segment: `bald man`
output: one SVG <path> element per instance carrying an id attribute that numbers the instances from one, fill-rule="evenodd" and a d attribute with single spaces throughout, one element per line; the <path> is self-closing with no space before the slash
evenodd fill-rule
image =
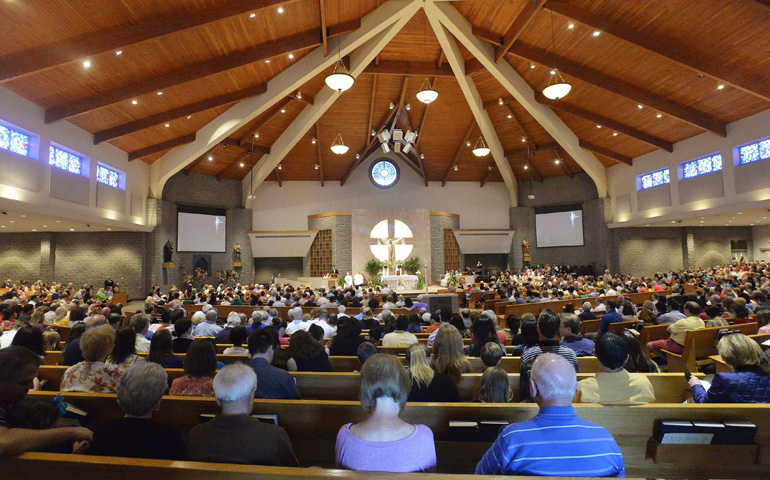
<path id="1" fill-rule="evenodd" d="M 603 427 L 584 421 L 575 414 L 572 404 L 577 382 L 574 368 L 564 357 L 551 353 L 545 353 L 537 358 L 531 370 L 530 389 L 533 398 L 540 408 L 539 414 L 529 421 L 504 426 L 495 442 L 477 465 L 476 474 L 487 475 L 534 475 L 545 476 L 624 477 L 624 466 L 622 454 L 610 433 Z"/>

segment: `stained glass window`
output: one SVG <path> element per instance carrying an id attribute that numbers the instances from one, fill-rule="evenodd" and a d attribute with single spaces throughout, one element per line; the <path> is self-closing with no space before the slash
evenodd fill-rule
<path id="1" fill-rule="evenodd" d="M 642 175 L 639 178 L 639 190 L 643 190 L 660 186 L 666 184 L 670 184 L 670 173 L 668 168 L 664 169 Z"/>
<path id="2" fill-rule="evenodd" d="M 119 188 L 119 180 L 120 174 L 117 172 L 97 164 L 96 177 L 97 182 L 116 188 Z"/>
<path id="3" fill-rule="evenodd" d="M 30 137 L 28 135 L 12 129 L 3 125 L 0 125 L 0 148 L 6 150 L 25 156 L 29 156 Z"/>
<path id="4" fill-rule="evenodd" d="M 739 147 L 739 152 L 740 164 L 743 165 L 758 161 L 770 159 L 770 138 L 757 142 Z"/>
<path id="5" fill-rule="evenodd" d="M 683 178 L 688 179 L 722 170 L 722 158 L 720 153 L 712 155 L 706 156 L 683 164 L 682 167 Z"/>
<path id="6" fill-rule="evenodd" d="M 81 158 L 75 155 L 53 146 L 49 146 L 49 164 L 75 174 L 81 174 L 82 162 Z"/>

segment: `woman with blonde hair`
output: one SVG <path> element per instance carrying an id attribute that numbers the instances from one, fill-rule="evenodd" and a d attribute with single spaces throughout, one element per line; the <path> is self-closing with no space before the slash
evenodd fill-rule
<path id="1" fill-rule="evenodd" d="M 60 326 L 64 326 L 68 327 L 70 326 L 69 313 L 69 309 L 65 306 L 61 306 L 56 309 L 55 314 L 54 325 Z"/>
<path id="2" fill-rule="evenodd" d="M 61 340 L 61 336 L 58 331 L 54 330 L 46 330 L 43 334 L 43 338 L 45 351 L 61 351 L 61 346 L 60 344 Z"/>
<path id="3" fill-rule="evenodd" d="M 371 414 L 366 420 L 356 424 L 347 423 L 338 432 L 335 450 L 337 467 L 353 470 L 392 472 L 435 472 L 436 462 L 436 454 L 433 434 L 429 427 L 422 425 L 411 425 L 398 417 L 406 404 L 410 386 L 410 377 L 400 360 L 394 355 L 376 354 L 366 360 L 361 370 L 360 402 L 365 411 Z"/>
<path id="4" fill-rule="evenodd" d="M 81 337 L 80 346 L 84 360 L 69 368 L 65 371 L 61 381 L 61 391 L 69 391 L 91 393 L 114 393 L 119 379 L 125 369 L 119 366 L 105 363 L 106 358 L 113 352 L 116 333 L 114 329 L 108 325 L 89 328 Z"/>
<path id="5" fill-rule="evenodd" d="M 725 335 L 719 342 L 717 349 L 723 360 L 734 371 L 730 373 L 716 373 L 710 388 L 706 391 L 699 380 L 692 376 L 689 381 L 694 402 L 699 403 L 770 403 L 770 360 L 756 341 L 740 333 Z"/>
<path id="6" fill-rule="evenodd" d="M 410 346 L 405 353 L 408 366 L 408 372 L 412 382 L 408 397 L 408 402 L 457 402 L 461 401 L 459 390 L 450 377 L 442 373 L 435 372 L 431 367 L 429 361 L 430 356 L 427 348 L 424 344 L 418 343 Z"/>
<path id="7" fill-rule="evenodd" d="M 462 374 L 470 372 L 471 367 L 470 362 L 463 353 L 464 348 L 462 337 L 458 329 L 451 325 L 446 325 L 439 329 L 434 341 L 433 348 L 433 354 L 431 357 L 431 366 L 436 372 L 446 374 L 456 383 L 458 383 Z"/>
<path id="8" fill-rule="evenodd" d="M 507 403 L 511 402 L 513 395 L 508 375 L 506 371 L 498 367 L 489 367 L 484 372 L 481 377 L 474 401 L 482 403 Z"/>

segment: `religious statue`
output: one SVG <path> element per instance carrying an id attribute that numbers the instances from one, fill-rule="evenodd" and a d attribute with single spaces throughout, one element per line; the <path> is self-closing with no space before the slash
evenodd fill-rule
<path id="1" fill-rule="evenodd" d="M 237 241 L 234 246 L 233 249 L 234 258 L 234 262 L 241 262 L 241 247 L 239 242 Z"/>
<path id="2" fill-rule="evenodd" d="M 400 243 L 404 238 L 397 238 L 395 239 L 381 239 L 382 242 L 388 244 L 388 270 L 392 270 L 394 273 L 397 271 L 396 266 L 397 259 L 396 254 L 396 245 Z"/>
<path id="3" fill-rule="evenodd" d="M 529 242 L 525 239 L 522 242 L 522 248 L 523 266 L 528 267 L 531 261 L 530 248 Z"/>
<path id="4" fill-rule="evenodd" d="M 163 262 L 166 263 L 171 263 L 172 261 L 173 246 L 169 239 L 163 248 Z"/>

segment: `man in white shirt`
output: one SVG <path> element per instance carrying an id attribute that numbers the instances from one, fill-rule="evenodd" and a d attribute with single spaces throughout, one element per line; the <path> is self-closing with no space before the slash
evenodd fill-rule
<path id="1" fill-rule="evenodd" d="M 317 319 L 311 320 L 310 324 L 315 324 L 321 327 L 324 331 L 324 338 L 331 338 L 336 332 L 336 328 L 328 324 L 329 314 L 323 311 Z"/>
<path id="2" fill-rule="evenodd" d="M 131 325 L 136 335 L 136 353 L 148 353 L 150 346 L 150 340 L 147 340 L 145 336 L 147 334 L 149 326 L 149 317 L 146 315 L 136 316 L 131 320 Z"/>
<path id="3" fill-rule="evenodd" d="M 597 297 L 597 303 L 596 307 L 592 308 L 591 311 L 595 313 L 602 312 L 606 312 L 607 308 L 604 302 L 601 298 Z"/>
<path id="4" fill-rule="evenodd" d="M 349 317 L 348 316 L 345 312 L 346 312 L 346 308 L 344 305 L 340 305 L 338 308 L 338 319 L 345 317 Z"/>
<path id="5" fill-rule="evenodd" d="M 350 272 L 347 272 L 345 277 L 344 278 L 344 288 L 349 288 L 353 286 L 354 285 L 354 281 L 353 276 L 351 276 Z"/>
<path id="6" fill-rule="evenodd" d="M 407 347 L 418 342 L 417 337 L 413 334 L 405 331 L 408 327 L 408 318 L 404 315 L 400 315 L 396 321 L 396 330 L 383 336 L 382 347 L 399 346 Z"/>
<path id="7" fill-rule="evenodd" d="M 360 271 L 356 273 L 354 277 L 353 282 L 356 287 L 357 288 L 363 285 L 364 281 L 364 278 Z"/>
<path id="8" fill-rule="evenodd" d="M 301 318 L 303 313 L 301 307 L 296 307 L 288 312 L 290 316 L 294 320 L 286 327 L 286 334 L 291 334 L 297 331 L 302 330 L 307 330 L 309 326 L 308 322 L 303 322 Z"/>

